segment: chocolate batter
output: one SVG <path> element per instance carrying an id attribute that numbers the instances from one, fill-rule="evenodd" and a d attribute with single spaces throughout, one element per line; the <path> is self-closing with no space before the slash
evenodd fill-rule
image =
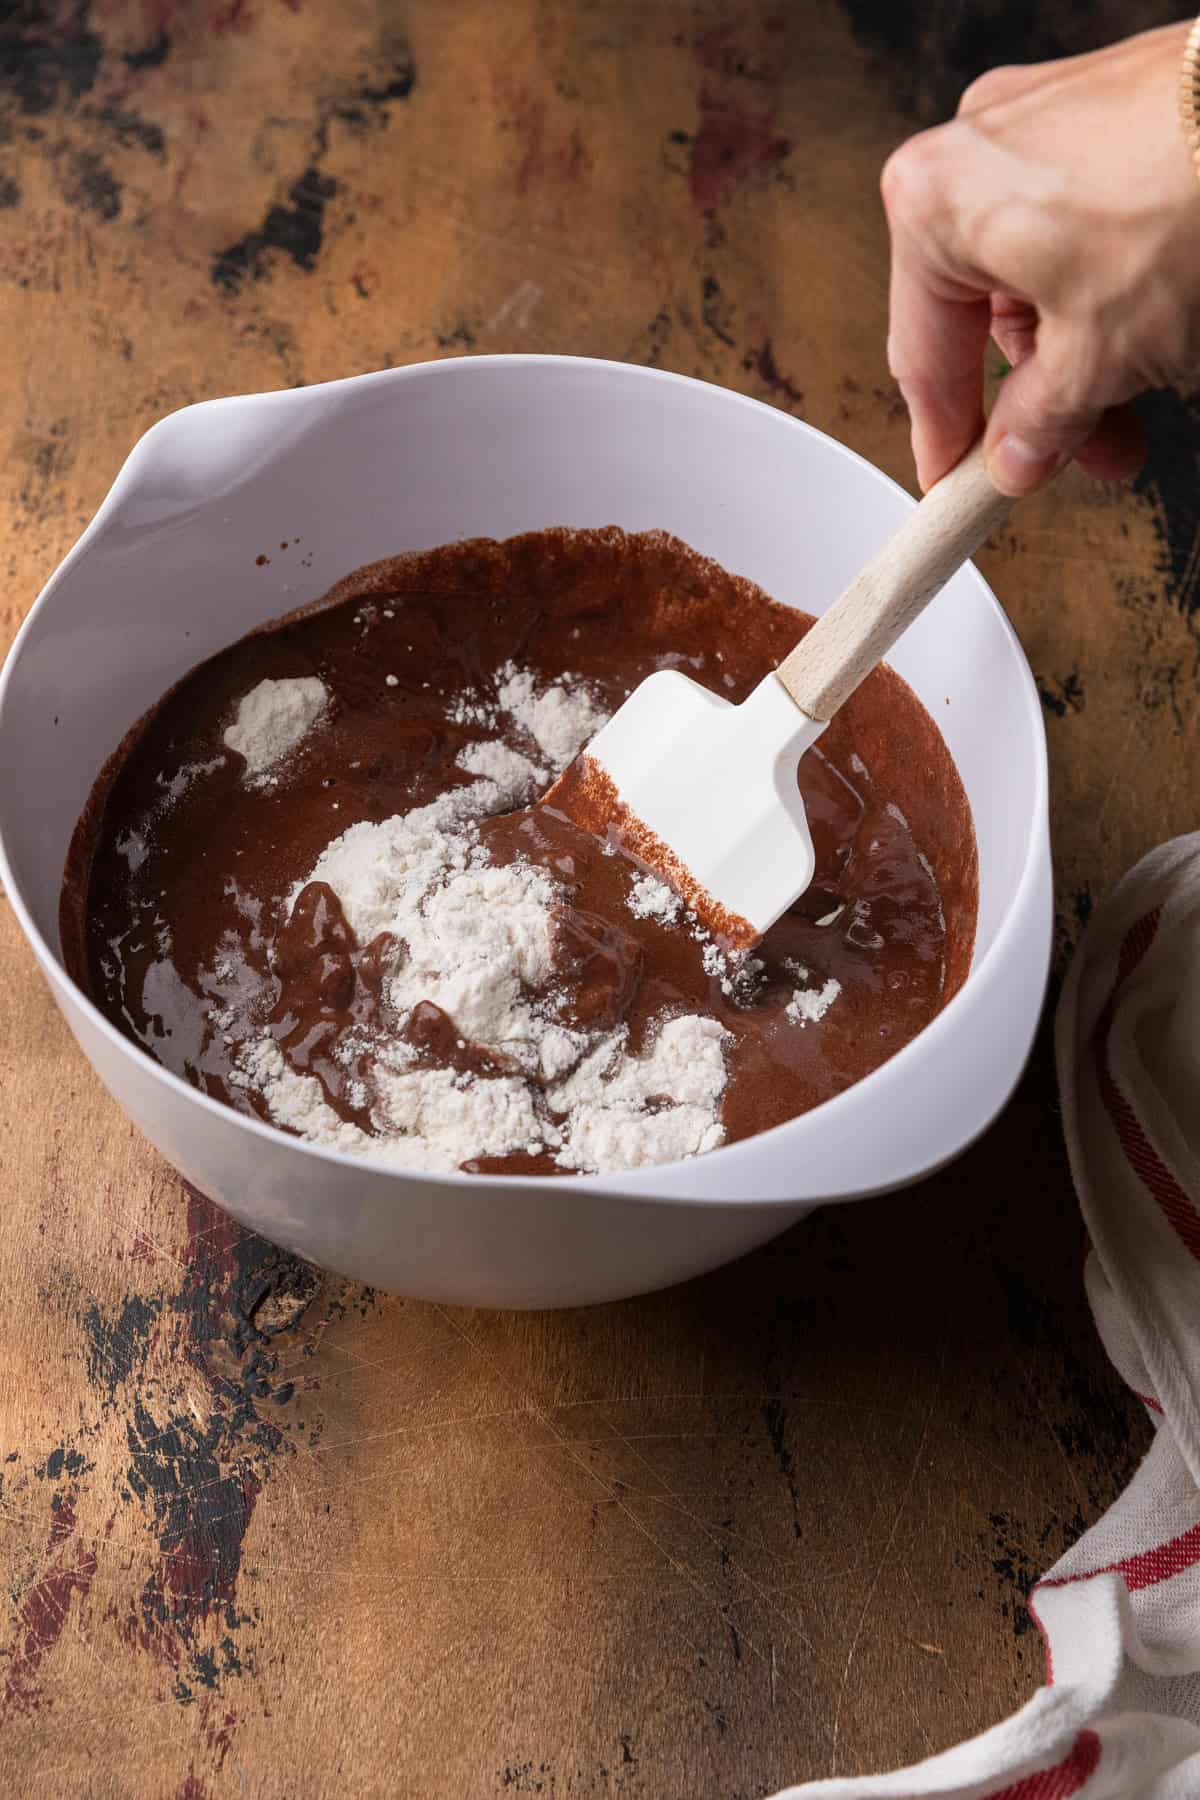
<path id="1" fill-rule="evenodd" d="M 419 1005 L 404 1019 L 389 1012 L 383 973 L 403 947 L 380 939 L 357 944 L 331 888 L 310 882 L 290 913 L 284 899 L 346 827 L 407 812 L 472 779 L 454 766 L 462 747 L 499 734 L 513 748 L 537 755 L 519 730 L 452 722 L 463 695 L 494 696 L 496 669 L 510 660 L 549 682 L 571 669 L 610 710 L 649 672 L 670 666 L 738 701 L 790 650 L 810 621 L 664 535 L 607 530 L 535 532 L 501 543 L 483 539 L 374 565 L 350 576 L 319 604 L 251 635 L 193 670 L 134 728 L 100 776 L 73 840 L 62 891 L 61 934 L 69 971 L 111 1020 L 156 1059 L 229 1105 L 268 1117 L 256 1090 L 237 1083 L 233 1058 L 238 1040 L 267 1024 L 293 1070 L 317 1077 L 338 1117 L 371 1132 L 359 1065 L 332 1055 L 333 1042 L 352 1023 L 404 1037 L 428 1064 L 484 1075 L 504 1073 L 503 1058 L 467 1041 L 435 1005 Z M 698 941 L 685 927 L 629 912 L 630 865 L 545 805 L 484 821 L 480 833 L 492 861 L 543 864 L 567 889 L 551 937 L 565 1023 L 593 1029 L 625 1023 L 636 1054 L 662 1018 L 704 1012 L 725 1027 L 724 1141 L 735 1141 L 800 1114 L 860 1079 L 918 1034 L 964 980 L 971 956 L 976 910 L 976 851 L 967 799 L 934 721 L 894 672 L 873 672 L 801 763 L 800 776 L 817 857 L 812 888 L 769 932 L 740 978 L 706 973 Z M 317 675 L 333 697 L 324 717 L 266 787 L 247 784 L 242 759 L 221 742 L 239 699 L 262 680 Z M 803 1024 L 790 1012 L 801 968 L 810 989 L 835 979 L 841 992 L 822 1018 Z M 548 1153 L 518 1153 L 463 1166 L 506 1173 L 561 1172 Z"/>

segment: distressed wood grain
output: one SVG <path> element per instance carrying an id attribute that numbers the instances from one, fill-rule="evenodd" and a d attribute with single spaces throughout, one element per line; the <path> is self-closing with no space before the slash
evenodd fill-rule
<path id="1" fill-rule="evenodd" d="M 184 1187 L 131 1130 L 73 1048 L 4 903 L 0 908 L 0 1317 L 0 1772 L 6 1792 L 79 1796 L 547 1795 L 762 1796 L 791 1779 L 889 1766 L 946 1746 L 1021 1702 L 1041 1678 L 1041 1651 L 1023 1603 L 1034 1577 L 1116 1494 L 1146 1443 L 1145 1424 L 1096 1343 L 1080 1287 L 1082 1235 L 1061 1147 L 1046 1038 L 1005 1116 L 971 1154 L 913 1192 L 819 1216 L 733 1268 L 666 1294 L 576 1314 L 488 1315 L 413 1304 L 319 1275 L 240 1230 Z M 418 358 L 496 350 L 567 350 L 646 361 L 726 383 L 807 418 L 909 481 L 906 423 L 884 361 L 887 246 L 875 187 L 882 158 L 907 131 L 944 113 L 983 61 L 1061 52 L 1165 14 L 1159 6 L 976 7 L 845 4 L 508 0 L 195 3 L 31 0 L 0 15 L 0 481 L 3 643 L 98 502 L 136 436 L 166 410 L 214 394 L 309 382 Z M 1043 694 L 1051 753 L 1061 963 L 1093 905 L 1138 853 L 1196 821 L 1197 419 L 1180 399 L 1148 402 L 1155 449 L 1136 491 L 1105 491 L 1070 476 L 995 538 L 979 559 L 1021 632 Z"/>

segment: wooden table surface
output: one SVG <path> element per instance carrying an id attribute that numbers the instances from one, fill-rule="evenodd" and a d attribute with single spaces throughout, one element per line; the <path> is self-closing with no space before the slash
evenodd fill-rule
<path id="1" fill-rule="evenodd" d="M 1041 1648 L 1023 1603 L 1033 1579 L 1116 1495 L 1145 1444 L 1146 1428 L 1098 1347 L 1081 1289 L 1082 1234 L 1059 1136 L 1047 1033 L 1008 1111 L 972 1153 L 915 1191 L 819 1215 L 733 1268 L 656 1297 L 571 1314 L 489 1315 L 407 1302 L 320 1275 L 232 1225 L 150 1153 L 69 1042 L 6 903 L 0 909 L 0 1317 L 0 1775 L 5 1793 L 74 1796 L 609 1795 L 740 1800 L 805 1777 L 886 1767 L 945 1747 L 1021 1703 L 1041 1679 Z M 1176 10 L 1153 5 L 905 5 L 896 0 L 414 0 L 22 1 L 0 9 L 0 415 L 4 641 L 94 509 L 138 434 L 166 410 L 215 394 L 307 383 L 413 359 L 498 350 L 572 351 L 655 363 L 726 383 L 804 417 L 910 481 L 905 421 L 884 360 L 887 262 L 876 175 L 892 144 L 940 115 L 984 63 L 1076 48 Z M 1071 479 L 1025 508 L 979 558 L 1022 635 L 1046 705 L 1058 866 L 1058 969 L 1095 901 L 1142 851 L 1197 820 L 1198 421 L 1182 401 L 1154 397 L 1152 462 L 1133 493 Z"/>

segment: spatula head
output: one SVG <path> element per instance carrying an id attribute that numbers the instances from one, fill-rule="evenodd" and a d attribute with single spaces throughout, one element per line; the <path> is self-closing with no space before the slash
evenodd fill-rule
<path id="1" fill-rule="evenodd" d="M 624 808 L 645 831 L 629 845 L 648 864 L 665 863 L 659 871 L 720 934 L 741 947 L 753 943 L 806 889 L 813 875 L 814 853 L 797 777 L 798 759 L 824 728 L 801 712 L 773 673 L 740 705 L 734 705 L 675 671 L 662 671 L 644 680 L 583 753 L 608 776 Z M 654 854 L 654 839 L 671 854 L 661 859 Z M 690 876 L 694 892 L 679 877 L 679 866 Z"/>

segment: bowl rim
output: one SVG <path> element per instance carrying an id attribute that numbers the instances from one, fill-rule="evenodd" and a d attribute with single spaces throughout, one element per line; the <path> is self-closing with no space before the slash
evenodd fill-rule
<path id="1" fill-rule="evenodd" d="M 812 1119 L 830 1126 L 880 1078 L 920 1044 L 928 1055 L 957 1023 L 972 989 L 995 966 L 1016 934 L 1041 871 L 1048 826 L 1048 760 L 1044 721 L 1033 674 L 1011 620 L 972 560 L 963 567 L 1000 623 L 1012 649 L 1033 739 L 1035 779 L 1023 860 L 1014 891 L 991 944 L 953 997 L 911 1041 L 861 1079 L 810 1110 L 765 1131 L 703 1153 L 705 1166 L 716 1157 L 732 1179 L 726 1194 L 656 1192 L 642 1185 L 659 1171 L 678 1170 L 701 1158 L 684 1158 L 642 1169 L 536 1176 L 538 1190 L 589 1191 L 627 1200 L 709 1207 L 728 1206 L 786 1207 L 846 1202 L 870 1194 L 888 1193 L 947 1165 L 972 1144 L 1007 1103 L 1019 1079 L 1025 1056 L 1006 1080 L 1005 1090 L 983 1124 L 888 1184 L 816 1199 L 806 1196 L 764 1198 L 737 1191 L 737 1171 L 783 1134 L 802 1132 Z M 859 452 L 803 420 L 724 385 L 659 367 L 580 355 L 521 352 L 436 358 L 299 387 L 213 397 L 172 410 L 149 426 L 133 444 L 91 520 L 50 575 L 27 612 L 0 667 L 0 733 L 10 682 L 38 614 L 118 509 L 135 476 L 157 444 L 199 414 L 266 404 L 281 411 L 311 405 L 350 388 L 396 386 L 439 370 L 442 378 L 459 379 L 471 369 L 571 368 L 603 377 L 635 378 L 668 389 L 701 390 L 806 435 L 857 466 L 912 507 L 918 503 L 904 487 Z M 317 1144 L 223 1104 L 162 1065 L 120 1031 L 77 984 L 31 915 L 9 860 L 0 805 L 0 883 L 44 973 L 112 1047 L 227 1125 L 232 1123 L 272 1144 L 284 1143 L 345 1171 L 456 1188 L 527 1189 L 533 1177 L 410 1169 Z M 1044 991 L 1051 946 L 1051 919 L 1046 915 L 1038 992 Z M 1029 1044 L 1036 1028 L 1041 1002 L 1030 1017 Z"/>

